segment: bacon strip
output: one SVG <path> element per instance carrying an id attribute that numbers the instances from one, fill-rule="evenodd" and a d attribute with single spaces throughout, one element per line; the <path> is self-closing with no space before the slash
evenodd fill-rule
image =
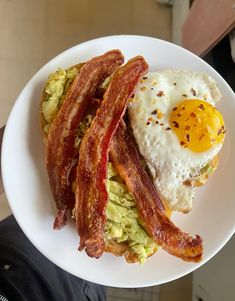
<path id="1" fill-rule="evenodd" d="M 72 209 L 74 205 L 74 196 L 71 190 L 69 181 L 68 180 L 68 174 L 76 150 L 74 145 L 78 126 L 88 107 L 94 95 L 96 90 L 104 80 L 114 72 L 119 66 L 123 64 L 124 60 L 123 56 L 119 50 L 112 50 L 98 57 L 95 57 L 84 65 L 79 73 L 74 80 L 72 86 L 68 92 L 61 108 L 52 124 L 48 135 L 46 147 L 46 164 L 52 193 L 56 203 L 58 212 L 54 224 L 54 229 L 59 229 L 67 223 L 66 213 L 68 209 Z"/>
<path id="2" fill-rule="evenodd" d="M 110 151 L 111 159 L 127 186 L 129 191 L 133 194 L 138 209 L 146 230 L 149 235 L 164 249 L 172 255 L 182 258 L 183 260 L 197 262 L 201 260 L 203 250 L 201 237 L 197 235 L 194 239 L 187 234 L 183 232 L 172 223 L 165 214 L 163 205 L 153 184 L 145 170 L 143 169 L 140 157 L 131 137 L 129 135 L 125 124 L 122 120 L 119 125 L 111 144 L 111 149 Z"/>
<path id="3" fill-rule="evenodd" d="M 80 147 L 78 168 L 77 169 L 77 186 L 75 208 L 76 223 L 80 237 L 80 243 L 79 250 L 85 249 L 86 253 L 91 257 L 99 258 L 102 254 L 104 249 L 104 228 L 106 221 L 106 208 L 108 197 L 105 184 L 107 173 L 108 154 L 110 146 L 111 140 L 125 111 L 127 106 L 127 102 L 140 78 L 147 72 L 148 66 L 143 57 L 139 56 L 129 61 L 127 64 L 117 70 L 114 75 L 104 96 L 104 98 L 90 127 L 87 131 L 83 139 Z"/>

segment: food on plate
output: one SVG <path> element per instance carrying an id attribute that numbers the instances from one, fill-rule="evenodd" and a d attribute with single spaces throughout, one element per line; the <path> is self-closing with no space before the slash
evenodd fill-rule
<path id="1" fill-rule="evenodd" d="M 201 92 L 217 101 L 219 93 L 212 79 L 208 79 L 208 92 L 198 78 L 194 81 L 199 85 L 192 85 L 191 89 L 195 90 L 198 98 L 193 97 L 177 99 L 176 95 L 189 93 L 183 85 L 193 79 L 196 74 L 186 74 L 179 71 L 179 77 L 176 72 L 170 79 L 165 75 L 172 72 L 147 73 L 148 67 L 143 57 L 139 56 L 132 59 L 123 66 L 124 58 L 119 50 L 112 50 L 87 62 L 76 65 L 65 70 L 60 69 L 49 76 L 43 94 L 41 106 L 41 123 L 45 137 L 46 153 L 46 163 L 51 189 L 58 209 L 54 224 L 54 229 L 61 229 L 67 222 L 67 213 L 71 214 L 76 223 L 80 238 L 79 250 L 85 249 L 89 256 L 99 258 L 105 250 L 119 256 L 124 255 L 127 261 L 144 263 L 146 258 L 154 254 L 160 246 L 171 254 L 187 261 L 197 262 L 201 260 L 203 250 L 201 237 L 197 235 L 194 239 L 176 227 L 169 219 L 171 210 L 188 211 L 191 207 L 191 200 L 178 200 L 177 206 L 173 206 L 172 199 L 168 199 L 160 189 L 157 179 L 161 176 L 161 170 L 156 168 L 163 162 L 167 164 L 171 163 L 171 153 L 167 151 L 171 140 L 158 130 L 157 125 L 163 129 L 169 123 L 167 132 L 172 132 L 176 139 L 184 140 L 183 132 L 171 129 L 176 122 L 185 127 L 191 126 L 190 120 L 186 122 L 180 115 L 184 105 L 186 111 L 203 106 L 205 113 L 200 115 L 203 125 L 206 121 L 212 128 L 221 125 L 218 131 L 223 132 L 211 142 L 215 148 L 222 144 L 225 130 L 222 117 L 211 105 L 212 101 L 204 102 L 197 86 L 202 88 Z M 199 184 L 203 183 L 217 165 L 217 151 L 212 155 L 203 157 L 201 161 L 194 155 L 195 161 L 201 164 L 194 177 L 185 178 L 182 184 L 190 189 Z M 185 156 L 179 149 L 201 154 L 187 140 L 184 145 L 175 146 L 181 157 Z M 170 82 L 174 78 L 172 85 L 176 92 L 167 94 L 168 104 L 164 96 L 167 91 L 171 91 Z M 211 147 L 203 136 L 207 148 L 206 152 L 211 152 Z M 169 180 L 166 183 L 173 194 L 172 184 Z M 150 116 L 145 120 L 146 115 L 151 108 Z M 158 87 L 160 77 L 164 82 Z M 208 123 L 207 114 L 213 119 Z M 160 119 L 167 123 L 160 126 Z M 193 137 L 194 132 L 186 132 Z M 162 99 L 163 104 L 156 108 Z M 129 117 L 126 111 L 128 102 Z M 192 166 L 183 166 L 186 170 Z M 159 162 L 157 152 L 160 152 Z M 160 156 L 165 152 L 166 156 Z"/>
<path id="2" fill-rule="evenodd" d="M 108 200 L 106 185 L 108 157 L 111 141 L 120 121 L 124 115 L 129 99 L 132 94 L 135 87 L 140 79 L 148 71 L 148 66 L 143 57 L 139 56 L 130 60 L 123 66 L 116 70 L 104 95 L 104 97 L 90 126 L 86 132 L 80 146 L 76 178 L 75 209 L 75 217 L 80 237 L 80 243 L 79 250 L 85 249 L 87 254 L 92 257 L 100 257 L 104 250 L 104 231 L 106 220 L 106 208 Z"/>
<path id="3" fill-rule="evenodd" d="M 214 172 L 217 167 L 218 161 L 218 154 L 223 144 L 225 133 L 225 128 L 223 118 L 221 114 L 215 107 L 221 96 L 214 80 L 206 74 L 185 71 L 167 70 L 169 71 L 151 72 L 144 76 L 136 89 L 135 94 L 129 107 L 129 116 L 134 136 L 139 148 L 140 152 L 148 166 L 155 185 L 164 203 L 170 210 L 187 212 L 192 208 L 195 191 L 195 187 L 204 184 L 207 178 Z"/>
<path id="4" fill-rule="evenodd" d="M 46 164 L 53 196 L 56 201 L 58 211 L 55 222 L 54 227 L 59 229 L 60 228 L 67 223 L 66 213 L 68 209 L 72 209 L 74 205 L 73 198 L 73 192 L 71 191 L 67 176 L 74 157 L 77 151 L 75 145 L 76 134 L 78 126 L 88 108 L 90 102 L 93 97 L 96 90 L 107 77 L 109 76 L 123 63 L 124 59 L 120 51 L 116 50 L 113 50 L 91 60 L 82 67 L 79 73 L 75 78 L 63 101 L 61 107 L 51 125 L 48 134 L 46 146 Z"/>

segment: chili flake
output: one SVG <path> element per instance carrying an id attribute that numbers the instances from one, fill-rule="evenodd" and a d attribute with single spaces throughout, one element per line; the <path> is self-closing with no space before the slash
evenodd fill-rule
<path id="1" fill-rule="evenodd" d="M 197 107 L 200 108 L 201 110 L 205 110 L 205 109 L 203 104 L 201 104 Z"/>
<path id="2" fill-rule="evenodd" d="M 171 128 L 169 127 L 167 127 L 166 130 L 171 130 Z"/>
<path id="3" fill-rule="evenodd" d="M 190 128 L 190 126 L 188 125 L 184 128 L 187 130 L 191 129 Z"/>
<path id="4" fill-rule="evenodd" d="M 191 92 L 193 96 L 196 96 L 196 91 L 192 88 L 191 87 Z"/>
<path id="5" fill-rule="evenodd" d="M 191 111 L 190 116 L 194 118 L 196 117 L 196 114 L 193 112 L 192 113 Z"/>
<path id="6" fill-rule="evenodd" d="M 178 122 L 174 121 L 172 121 L 172 125 L 173 124 L 175 128 L 179 128 L 179 126 Z"/>
<path id="7" fill-rule="evenodd" d="M 157 95 L 159 97 L 161 97 L 165 95 L 164 91 L 159 91 Z"/>
<path id="8" fill-rule="evenodd" d="M 157 114 L 158 110 L 157 109 L 153 111 L 150 113 L 153 115 Z"/>
<path id="9" fill-rule="evenodd" d="M 220 134 L 225 133 L 224 130 L 224 126 L 222 126 L 218 131 L 217 135 L 219 136 Z"/>

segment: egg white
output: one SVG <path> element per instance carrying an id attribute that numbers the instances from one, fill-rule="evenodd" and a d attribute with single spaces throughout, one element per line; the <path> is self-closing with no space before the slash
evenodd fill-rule
<path id="1" fill-rule="evenodd" d="M 128 108 L 129 116 L 134 136 L 138 145 L 140 153 L 144 158 L 152 175 L 154 183 L 164 201 L 170 209 L 184 212 L 188 212 L 192 208 L 195 191 L 194 187 L 188 186 L 182 183 L 188 179 L 194 178 L 198 173 L 221 149 L 223 143 L 213 146 L 209 151 L 197 153 L 181 146 L 177 137 L 173 130 L 169 130 L 169 115 L 173 108 L 186 99 L 200 99 L 206 101 L 214 106 L 219 100 L 221 96 L 214 80 L 206 74 L 181 71 L 167 70 L 169 71 L 147 73 L 143 78 L 136 88 L 134 97 L 130 103 Z M 160 120 L 153 114 L 154 110 L 163 113 Z M 158 124 L 155 123 L 158 119 Z"/>

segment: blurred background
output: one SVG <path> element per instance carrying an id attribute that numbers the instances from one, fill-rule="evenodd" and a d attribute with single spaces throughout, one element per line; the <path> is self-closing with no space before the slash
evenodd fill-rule
<path id="1" fill-rule="evenodd" d="M 173 42 L 186 48 L 200 56 L 215 68 L 227 81 L 234 90 L 235 88 L 235 69 L 234 65 L 235 51 L 234 27 L 235 23 L 235 1 L 231 0 L 158 0 L 68 0 L 0 0 L 0 18 L 1 22 L 0 33 L 0 84 L 1 88 L 0 99 L 0 126 L 5 124 L 17 96 L 34 73 L 53 57 L 68 48 L 87 40 L 102 36 L 117 34 L 134 34 L 150 36 Z M 187 301 L 235 300 L 235 294 L 233 287 L 235 276 L 235 238 L 233 237 L 223 250 L 208 263 L 194 273 L 165 285 L 142 289 L 108 289 L 108 301 L 126 300 Z M 11 214 L 5 195 L 0 195 L 0 220 Z"/>

